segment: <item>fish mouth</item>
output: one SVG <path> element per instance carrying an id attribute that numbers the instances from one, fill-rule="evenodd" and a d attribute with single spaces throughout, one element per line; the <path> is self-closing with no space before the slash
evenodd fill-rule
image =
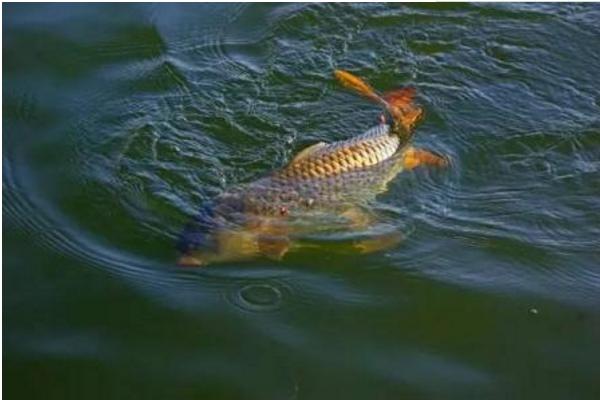
<path id="1" fill-rule="evenodd" d="M 207 263 L 198 258 L 191 255 L 183 255 L 179 257 L 177 261 L 177 265 L 183 267 L 198 267 L 205 266 L 206 264 Z"/>

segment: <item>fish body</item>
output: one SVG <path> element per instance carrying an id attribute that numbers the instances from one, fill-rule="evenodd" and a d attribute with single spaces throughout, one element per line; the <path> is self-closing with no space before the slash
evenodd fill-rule
<path id="1" fill-rule="evenodd" d="M 181 265 L 203 265 L 214 262 L 247 259 L 262 256 L 279 259 L 293 247 L 295 236 L 330 228 L 346 229 L 369 223 L 371 218 L 364 211 L 377 195 L 385 191 L 388 183 L 403 169 L 410 169 L 422 163 L 444 165 L 442 158 L 431 153 L 413 148 L 410 144 L 412 124 L 420 114 L 420 108 L 411 105 L 412 93 L 398 92 L 387 99 L 378 95 L 366 83 L 350 74 L 335 74 L 345 85 L 372 99 L 385 104 L 393 117 L 392 124 L 382 123 L 353 138 L 331 143 L 318 143 L 302 151 L 285 166 L 258 180 L 228 189 L 202 208 L 198 215 L 186 228 L 179 241 L 179 249 L 183 256 L 180 260 Z M 379 244 L 389 242 L 389 237 L 384 240 L 369 240 L 369 248 L 378 249 Z"/>
<path id="2" fill-rule="evenodd" d="M 420 163 L 421 151 L 408 144 L 399 148 L 395 153 L 377 163 L 349 168 L 343 171 L 332 169 L 314 169 L 315 160 L 329 159 L 336 151 L 313 156 L 309 164 L 304 156 L 300 165 L 298 161 L 255 181 L 230 188 L 212 200 L 186 228 L 181 238 L 179 249 L 184 256 L 179 260 L 181 265 L 197 266 L 226 261 L 245 260 L 262 256 L 279 259 L 289 251 L 299 247 L 303 236 L 326 231 L 343 231 L 363 229 L 374 221 L 370 211 L 370 205 L 378 195 L 386 191 L 388 184 L 396 175 L 404 170 L 413 168 Z M 399 235 L 385 235 L 352 244 L 360 252 L 373 251 L 388 247 L 398 242 Z M 443 159 L 428 152 L 423 153 L 431 158 L 428 163 L 441 166 L 446 164 Z"/>
<path id="3" fill-rule="evenodd" d="M 349 139 L 327 144 L 322 142 L 306 150 L 314 149 L 307 154 L 298 156 L 282 169 L 273 174 L 282 178 L 298 180 L 334 176 L 375 165 L 393 156 L 403 144 L 399 135 L 393 132 L 392 126 L 385 124 L 381 124 L 374 127 L 363 134 Z"/>
<path id="4" fill-rule="evenodd" d="M 275 216 L 297 214 L 312 210 L 335 210 L 351 205 L 362 204 L 374 199 L 376 195 L 382 192 L 385 186 L 402 168 L 402 151 L 390 149 L 384 150 L 379 148 L 384 146 L 385 138 L 381 137 L 381 145 L 365 143 L 361 150 L 353 155 L 343 154 L 338 158 L 337 143 L 332 146 L 332 150 L 293 162 L 282 169 L 249 184 L 227 191 L 222 195 L 231 199 L 236 198 L 243 206 L 244 212 L 261 216 Z M 385 126 L 377 127 L 377 133 L 386 131 Z M 389 140 L 391 148 L 393 140 Z M 346 148 L 340 143 L 340 148 Z"/>

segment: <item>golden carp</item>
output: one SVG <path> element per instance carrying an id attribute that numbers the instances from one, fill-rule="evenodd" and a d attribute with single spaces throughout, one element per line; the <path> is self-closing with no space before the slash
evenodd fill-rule
<path id="1" fill-rule="evenodd" d="M 368 211 L 368 204 L 379 194 L 385 191 L 388 183 L 402 170 L 411 169 L 421 164 L 446 166 L 446 159 L 424 150 L 416 149 L 409 144 L 416 113 L 421 114 L 420 108 L 412 104 L 414 90 L 403 89 L 381 96 L 359 78 L 344 71 L 335 71 L 336 78 L 344 85 L 384 105 L 392 117 L 392 124 L 383 123 L 356 137 L 332 143 L 318 143 L 303 150 L 284 167 L 259 180 L 227 190 L 201 209 L 197 216 L 186 228 L 180 239 L 178 247 L 182 255 L 179 261 L 181 265 L 204 265 L 215 262 L 252 259 L 261 256 L 277 259 L 300 246 L 297 238 L 303 234 L 328 229 L 354 229 L 372 224 L 373 216 Z M 361 252 L 375 251 L 396 243 L 397 236 L 386 236 L 356 242 L 354 247 Z"/>
<path id="2" fill-rule="evenodd" d="M 387 93 L 381 96 L 369 85 L 362 79 L 346 71 L 336 70 L 333 74 L 341 84 L 383 105 L 392 117 L 392 125 L 385 125 L 385 118 L 380 125 L 359 136 L 329 144 L 321 142 L 308 147 L 295 156 L 291 162 L 277 174 L 281 177 L 299 179 L 307 179 L 330 176 L 377 164 L 393 155 L 410 140 L 413 126 L 422 115 L 422 109 L 412 103 L 416 92 L 414 88 L 404 88 Z"/>

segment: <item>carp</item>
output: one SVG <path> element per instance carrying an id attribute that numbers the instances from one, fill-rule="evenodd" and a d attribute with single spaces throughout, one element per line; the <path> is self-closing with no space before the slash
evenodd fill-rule
<path id="1" fill-rule="evenodd" d="M 424 111 L 413 102 L 416 92 L 414 88 L 404 88 L 381 95 L 363 80 L 348 72 L 337 70 L 333 74 L 341 84 L 382 105 L 391 118 L 390 125 L 382 113 L 379 125 L 356 137 L 331 143 L 319 142 L 301 151 L 285 166 L 256 181 L 230 188 L 203 206 L 198 214 L 184 229 L 177 246 L 180 253 L 179 264 L 187 266 L 202 266 L 210 263 L 253 259 L 261 256 L 279 260 L 289 252 L 302 247 L 301 236 L 325 230 L 336 230 L 360 229 L 369 226 L 376 219 L 367 206 L 380 194 L 386 191 L 388 183 L 401 171 L 412 169 L 420 165 L 447 166 L 447 159 L 437 154 L 413 147 L 410 143 L 414 127 Z M 387 234 L 373 238 L 354 241 L 351 246 L 359 252 L 366 253 L 390 247 L 400 240 L 400 234 Z"/>

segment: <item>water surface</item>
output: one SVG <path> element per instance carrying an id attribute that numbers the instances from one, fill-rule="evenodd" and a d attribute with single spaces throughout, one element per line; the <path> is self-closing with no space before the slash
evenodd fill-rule
<path id="1" fill-rule="evenodd" d="M 596 5 L 503 4 L 347 5 L 312 4 L 60 5 L 6 4 L 3 8 L 3 94 L 4 393 L 11 398 L 249 398 L 261 399 L 380 398 L 453 398 L 594 399 L 600 397 L 600 88 L 600 8 Z M 378 109 L 339 87 L 330 74 L 336 67 L 354 71 L 381 89 L 414 84 L 427 114 L 414 139 L 418 145 L 449 155 L 454 163 L 446 172 L 422 170 L 399 175 L 377 202 L 407 235 L 401 244 L 381 253 L 359 256 L 330 251 L 308 251 L 277 262 L 263 260 L 188 270 L 174 266 L 174 241 L 201 204 L 234 184 L 251 181 L 282 165 L 309 143 L 346 139 L 376 124 Z"/>

